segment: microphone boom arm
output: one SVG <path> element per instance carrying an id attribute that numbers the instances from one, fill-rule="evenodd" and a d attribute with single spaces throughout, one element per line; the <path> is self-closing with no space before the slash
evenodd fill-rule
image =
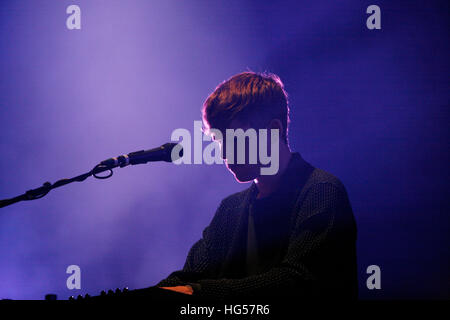
<path id="1" fill-rule="evenodd" d="M 124 167 L 130 164 L 142 164 L 151 161 L 162 161 L 171 162 L 171 151 L 177 145 L 174 143 L 167 143 L 157 148 L 145 151 L 143 150 L 120 156 L 116 158 L 111 158 L 102 162 L 94 167 L 91 171 L 69 179 L 63 179 L 59 180 L 53 184 L 46 182 L 39 188 L 29 190 L 22 194 L 13 198 L 0 200 L 0 208 L 22 201 L 26 201 L 39 199 L 48 194 L 51 190 L 73 182 L 81 182 L 88 178 L 91 175 L 98 179 L 107 179 L 113 175 L 112 169 L 118 167 Z M 98 174 L 105 171 L 111 171 L 107 176 L 98 176 Z M 182 156 L 182 150 L 181 148 L 180 156 Z"/>
<path id="2" fill-rule="evenodd" d="M 110 167 L 103 165 L 97 165 L 94 169 L 84 174 L 68 179 L 63 179 L 59 180 L 53 184 L 49 182 L 45 182 L 41 187 L 35 189 L 27 190 L 24 194 L 8 199 L 0 200 L 0 208 L 22 201 L 34 200 L 39 199 L 43 197 L 48 194 L 51 190 L 65 185 L 74 182 L 81 182 L 88 178 L 88 177 L 92 175 L 99 179 L 104 179 L 108 178 L 112 176 L 112 171 Z M 110 170 L 110 174 L 106 176 L 97 176 L 99 173 Z"/>

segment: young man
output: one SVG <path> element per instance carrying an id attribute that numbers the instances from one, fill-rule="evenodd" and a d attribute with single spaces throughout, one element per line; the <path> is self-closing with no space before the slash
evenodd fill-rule
<path id="1" fill-rule="evenodd" d="M 233 297 L 276 296 L 315 298 L 351 299 L 357 297 L 356 242 L 356 225 L 345 187 L 336 177 L 307 163 L 300 154 L 291 152 L 288 142 L 289 109 L 287 95 L 280 79 L 276 75 L 245 72 L 234 76 L 219 85 L 204 103 L 203 118 L 206 129 L 213 133 L 213 127 L 223 133 L 223 137 L 218 139 L 221 146 L 222 155 L 228 168 L 239 182 L 254 181 L 248 189 L 229 196 L 222 201 L 209 226 L 204 229 L 202 238 L 192 246 L 182 270 L 175 271 L 156 285 L 163 288 L 214 300 L 220 300 Z M 277 152 L 278 170 L 275 174 L 261 174 L 261 169 L 268 166 L 258 159 L 257 163 L 249 163 L 247 153 L 243 165 L 236 162 L 236 151 L 233 159 L 228 159 L 226 129 L 241 129 L 246 131 L 253 128 L 261 139 L 259 128 L 279 133 L 278 149 L 269 143 L 271 135 L 267 133 L 268 152 Z M 246 153 L 250 150 L 247 140 Z"/>

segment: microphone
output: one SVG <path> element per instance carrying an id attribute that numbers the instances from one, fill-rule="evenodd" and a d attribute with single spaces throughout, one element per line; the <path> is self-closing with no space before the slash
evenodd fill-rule
<path id="1" fill-rule="evenodd" d="M 143 150 L 134 152 L 105 160 L 99 164 L 112 168 L 119 167 L 117 166 L 124 167 L 130 165 L 143 164 L 149 162 L 160 161 L 171 162 L 180 158 L 183 156 L 183 149 L 181 145 L 176 143 L 168 143 L 156 148 L 148 150 Z M 172 160 L 172 150 L 177 147 L 175 154 Z"/>

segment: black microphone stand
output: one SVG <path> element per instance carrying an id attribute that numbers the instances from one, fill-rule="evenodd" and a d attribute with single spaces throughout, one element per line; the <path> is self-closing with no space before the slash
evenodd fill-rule
<path id="1" fill-rule="evenodd" d="M 68 179 L 63 179 L 59 180 L 53 184 L 49 182 L 45 182 L 41 187 L 35 189 L 27 190 L 24 194 L 8 199 L 0 200 L 0 208 L 22 201 L 25 201 L 39 199 L 43 197 L 49 193 L 52 189 L 63 186 L 76 181 L 79 182 L 83 181 L 91 175 L 98 179 L 107 179 L 113 175 L 112 169 L 118 166 L 113 164 L 109 165 L 99 164 L 90 171 L 84 174 Z M 99 173 L 109 170 L 111 172 L 105 176 L 98 176 Z"/>

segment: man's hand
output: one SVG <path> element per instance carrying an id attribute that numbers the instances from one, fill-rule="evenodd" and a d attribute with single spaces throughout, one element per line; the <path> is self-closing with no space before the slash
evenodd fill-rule
<path id="1" fill-rule="evenodd" d="M 160 287 L 160 288 L 177 292 L 185 294 L 192 295 L 193 294 L 193 290 L 192 286 L 188 285 L 184 285 L 184 286 L 165 287 Z"/>

